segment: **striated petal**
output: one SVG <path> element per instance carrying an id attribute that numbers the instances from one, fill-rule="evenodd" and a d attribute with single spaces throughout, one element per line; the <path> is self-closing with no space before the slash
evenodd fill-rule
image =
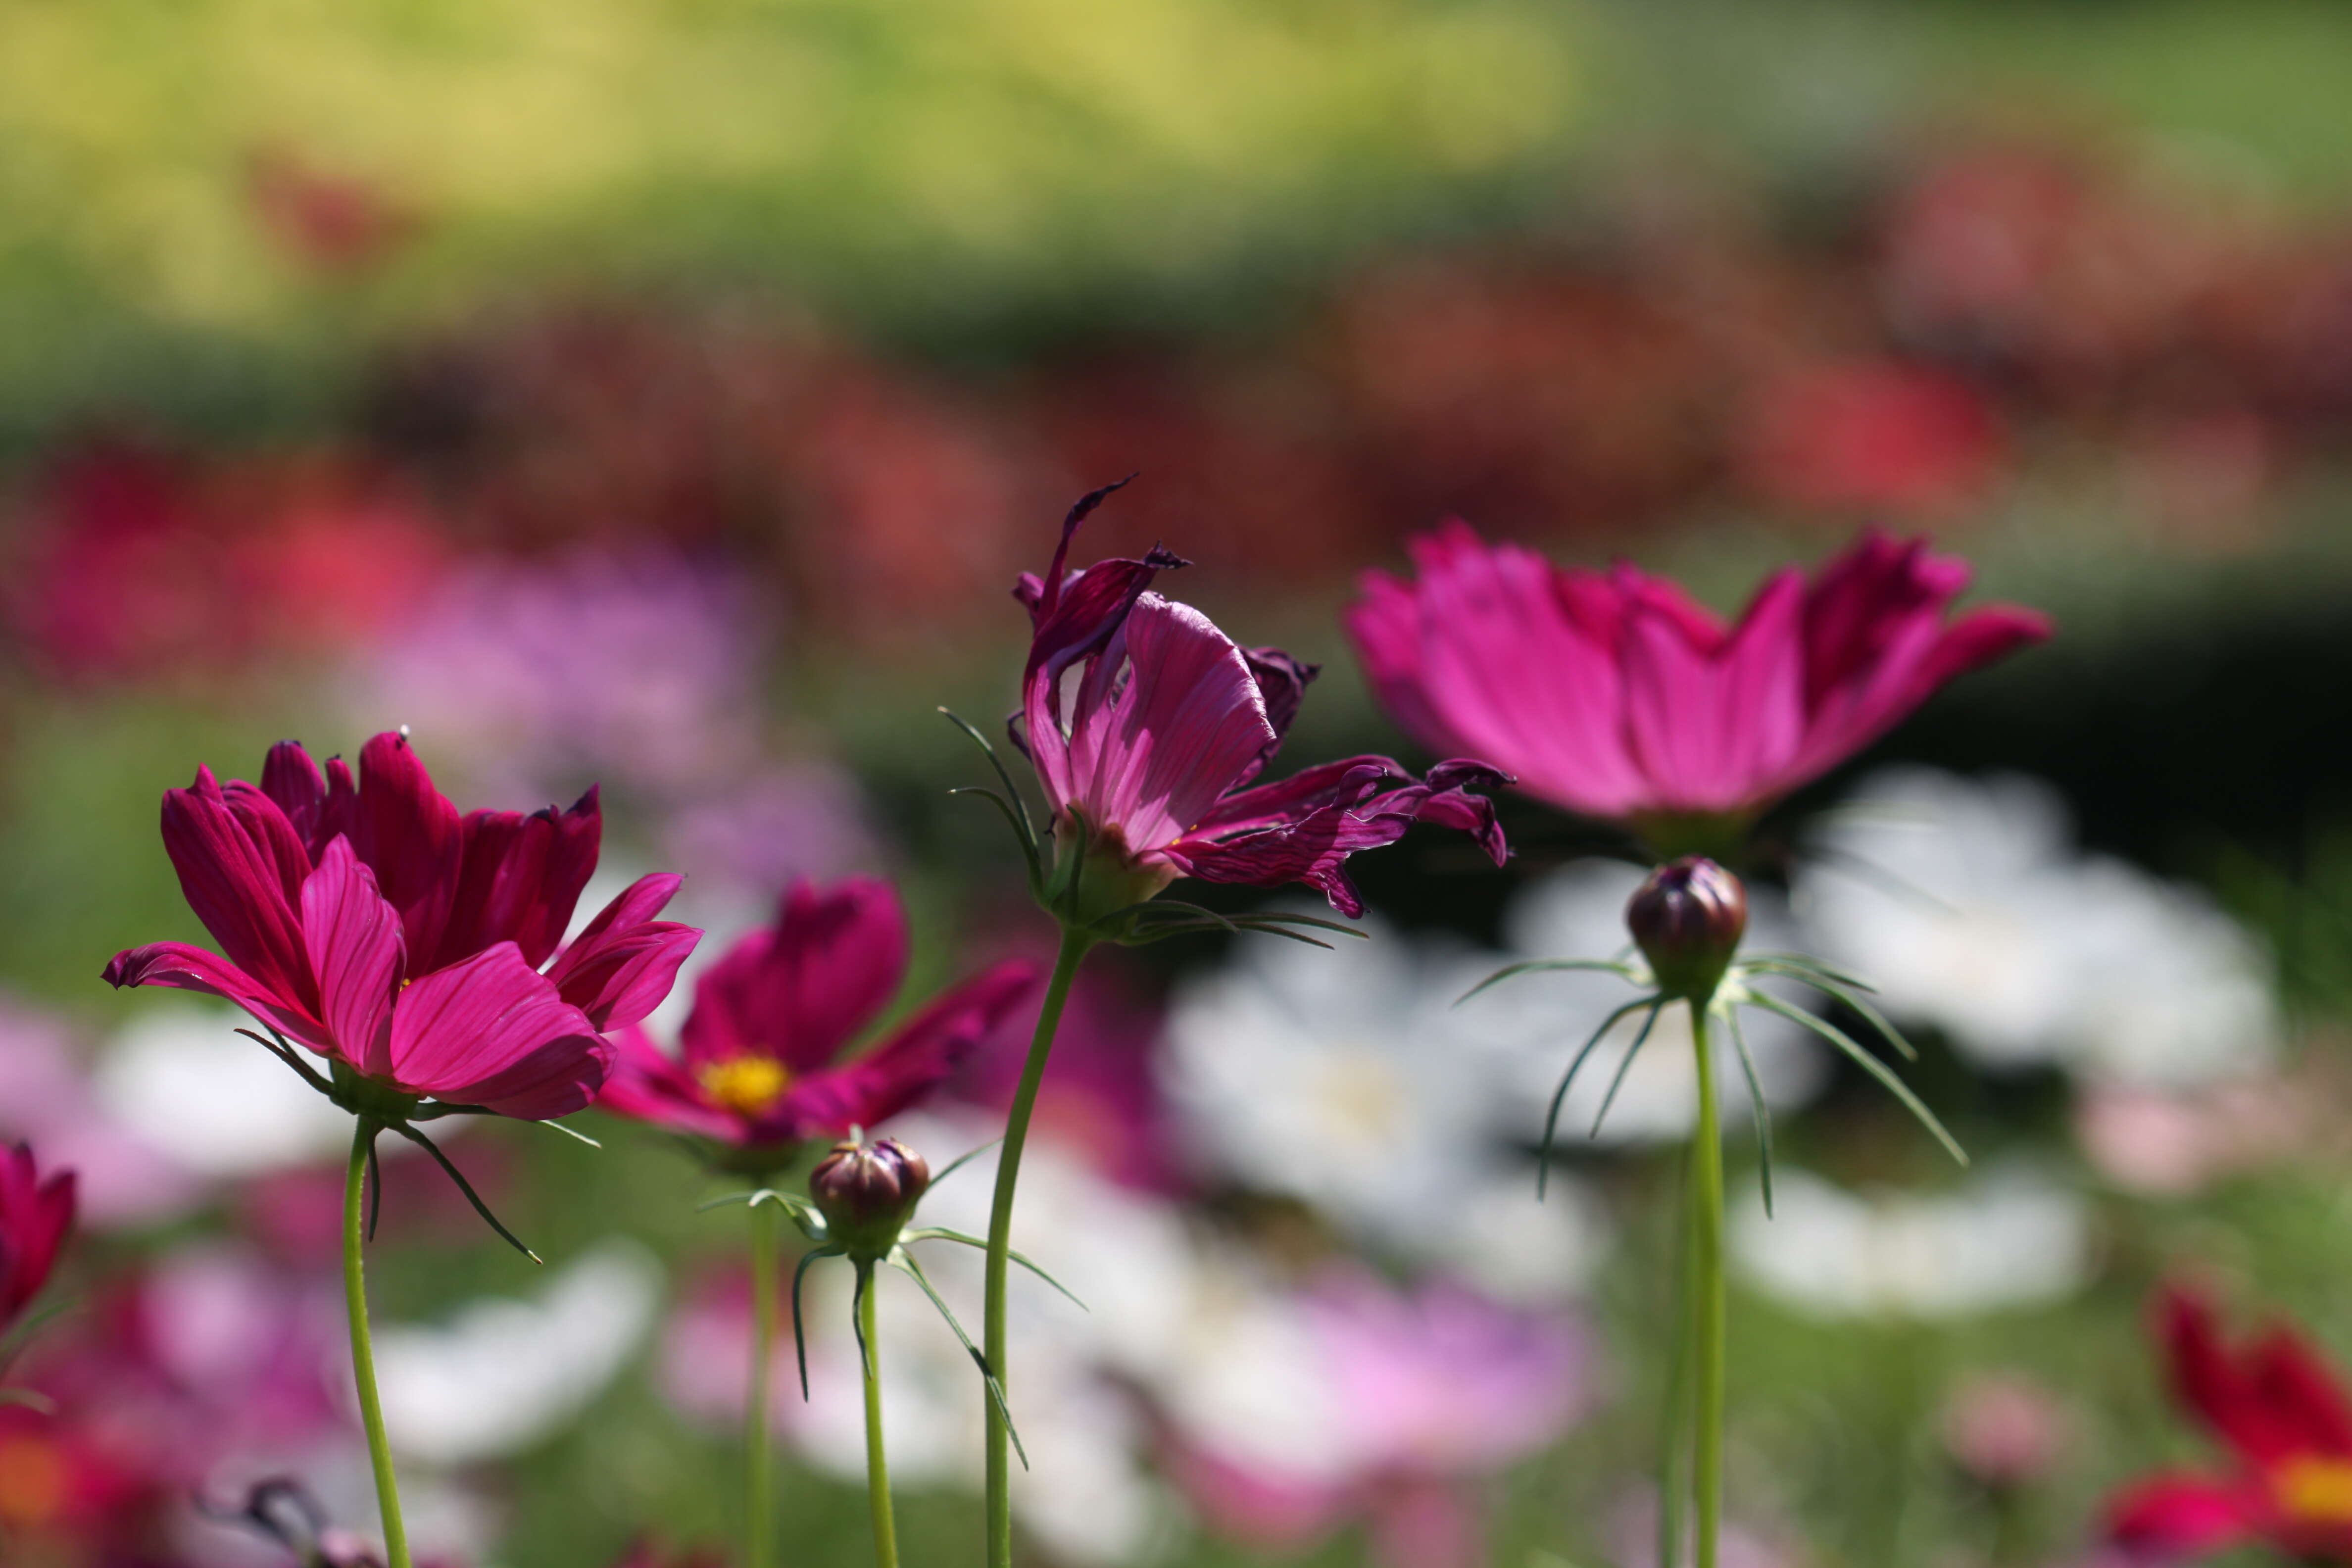
<path id="1" fill-rule="evenodd" d="M 908 946 L 905 917 L 894 889 L 879 879 L 852 878 L 825 889 L 805 880 L 795 882 L 781 901 L 775 924 L 746 937 L 702 974 L 682 1037 L 686 1061 L 695 1066 L 747 1054 L 772 1057 L 798 1074 L 830 1064 L 887 1005 L 906 973 Z"/>
<path id="2" fill-rule="evenodd" d="M 1644 602 L 1626 617 L 1623 649 L 1628 729 L 1647 780 L 1646 800 L 1653 810 L 1729 812 L 1755 804 L 1768 795 L 1804 735 L 1799 700 L 1801 664 L 1798 618 L 1804 591 L 1801 574 L 1788 570 L 1770 578 L 1729 638 L 1716 633 L 1713 651 L 1691 641 L 1684 620 Z"/>
<path id="3" fill-rule="evenodd" d="M 453 900 L 461 847 L 459 820 L 455 806 L 436 790 L 404 735 L 388 731 L 370 739 L 362 751 L 360 784 L 352 836 L 354 849 L 374 873 L 383 896 L 401 912 L 408 952 L 420 955 L 437 954 Z"/>
<path id="4" fill-rule="evenodd" d="M 333 835 L 321 831 L 327 795 L 326 783 L 318 766 L 299 742 L 282 741 L 272 747 L 266 759 L 260 788 L 279 808 L 313 861 Z"/>
<path id="5" fill-rule="evenodd" d="M 358 859 L 347 838 L 339 836 L 327 846 L 319 866 L 301 889 L 302 921 L 324 1018 L 339 1055 L 369 1076 L 382 1078 L 391 1075 L 388 1025 L 404 959 L 400 917 L 379 891 L 373 873 Z"/>
<path id="6" fill-rule="evenodd" d="M 1353 805 L 1388 785 L 1411 782 L 1411 774 L 1391 759 L 1369 753 L 1308 767 L 1282 780 L 1228 795 L 1200 819 L 1190 837 L 1212 837 L 1287 822 L 1329 805 Z"/>
<path id="7" fill-rule="evenodd" d="M 165 791 L 162 811 L 162 833 L 187 902 L 234 966 L 249 973 L 265 992 L 306 1012 L 315 1012 L 315 995 L 286 873 L 292 832 L 273 803 L 254 791 L 235 808 L 208 769 L 201 769 L 192 787 Z M 247 823 L 263 823 L 258 838 Z"/>
<path id="8" fill-rule="evenodd" d="M 1276 647 L 1243 648 L 1242 652 L 1257 685 L 1267 719 L 1276 734 L 1276 741 L 1245 770 L 1239 782 L 1244 784 L 1256 776 L 1269 763 L 1301 708 L 1306 689 L 1319 675 L 1321 667 L 1299 661 Z"/>
<path id="9" fill-rule="evenodd" d="M 612 1069 L 595 1100 L 597 1110 L 675 1131 L 739 1144 L 748 1141 L 749 1130 L 741 1116 L 711 1103 L 697 1080 L 676 1060 L 662 1051 L 640 1028 L 631 1026 L 614 1029 L 606 1037 L 614 1048 Z"/>
<path id="10" fill-rule="evenodd" d="M 233 1002 L 266 1025 L 324 1055 L 331 1052 L 331 1033 L 303 1002 L 282 994 L 219 956 L 188 944 L 165 941 L 118 952 L 106 967 L 101 978 L 117 988 L 149 985 L 204 992 Z"/>
<path id="11" fill-rule="evenodd" d="M 759 1142 L 839 1135 L 853 1126 L 872 1127 L 906 1110 L 942 1081 L 1014 1010 L 1033 995 L 1040 977 L 1037 966 L 1017 961 L 1002 963 L 943 994 L 872 1050 L 839 1067 L 810 1073 L 796 1079 L 757 1129 Z"/>
<path id="12" fill-rule="evenodd" d="M 1082 713 L 1071 740 L 1069 763 L 1074 804 L 1097 827 L 1119 829 L 1130 851 L 1140 855 L 1172 841 L 1200 819 L 1276 741 L 1251 668 L 1234 642 L 1196 610 L 1148 593 L 1139 599 L 1123 629 L 1130 671 L 1125 688 L 1092 714 Z"/>
<path id="13" fill-rule="evenodd" d="M 454 963 L 502 941 L 516 941 L 527 963 L 542 965 L 556 950 L 583 888 L 595 868 L 601 840 L 601 814 L 598 791 L 593 786 L 568 810 L 559 813 L 551 807 L 530 814 L 481 810 L 467 814 L 462 822 L 459 880 L 434 968 Z"/>
<path id="14" fill-rule="evenodd" d="M 546 973 L 568 1002 L 583 1009 L 599 1029 L 640 1022 L 669 994 L 678 968 L 699 942 L 698 929 L 653 919 L 675 894 L 683 879 L 673 873 L 643 877 L 615 898 L 550 965 Z"/>
<path id="15" fill-rule="evenodd" d="M 608 1074 L 613 1051 L 581 1010 L 562 999 L 549 980 L 525 963 L 514 943 L 499 944 L 459 964 L 426 974 L 401 991 L 393 1011 L 389 1051 L 392 1079 L 407 1089 L 537 1121 L 564 1114 L 589 1104 Z"/>

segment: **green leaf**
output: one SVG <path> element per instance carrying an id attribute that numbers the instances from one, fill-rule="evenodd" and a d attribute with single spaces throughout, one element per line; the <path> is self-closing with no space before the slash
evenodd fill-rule
<path id="1" fill-rule="evenodd" d="M 1630 983 L 1638 982 L 1639 974 L 1628 964 L 1612 961 L 1570 959 L 1566 960 L 1529 960 L 1512 963 L 1498 970 L 1456 999 L 1454 1006 L 1465 1003 L 1499 983 L 1524 973 L 1559 971 L 1587 971 L 1616 973 Z"/>
<path id="2" fill-rule="evenodd" d="M 427 1135 L 405 1122 L 390 1123 L 391 1130 L 425 1149 L 462 1192 L 478 1214 L 503 1239 L 535 1264 L 541 1264 L 544 1261 L 518 1239 L 494 1215 L 457 1168 Z"/>
<path id="3" fill-rule="evenodd" d="M 1662 996 L 1647 995 L 1630 1001 L 1610 1014 L 1575 1054 L 1550 1101 L 1538 1155 L 1538 1194 L 1539 1201 L 1544 1197 L 1548 1182 L 1549 1164 L 1559 1114 L 1576 1075 L 1610 1029 L 1620 1020 L 1641 1007 L 1661 1004 Z"/>
<path id="4" fill-rule="evenodd" d="M 949 721 L 969 736 L 987 758 L 1004 788 L 1005 797 L 1011 804 L 1014 827 L 1034 868 L 1038 860 L 1040 837 L 1027 811 L 1025 799 L 992 743 L 980 731 L 943 706 L 938 709 Z"/>
<path id="5" fill-rule="evenodd" d="M 1938 1120 L 1893 1070 L 1830 1022 L 1765 994 L 1750 990 L 1749 994 L 1756 1003 L 1821 1036 L 1860 1065 L 1894 1095 L 1947 1150 L 1958 1163 L 1965 1166 L 1969 1163 L 1966 1152 Z"/>
<path id="6" fill-rule="evenodd" d="M 888 1260 L 916 1280 L 948 1323 L 982 1373 L 989 1397 L 1006 1426 L 1007 1431 L 1024 1470 L 1029 1469 L 1029 1462 L 1011 1414 L 1002 1384 L 979 1349 L 921 1269 L 920 1263 L 902 1247 L 895 1249 Z"/>
<path id="7" fill-rule="evenodd" d="M 802 1306 L 802 1287 L 807 1270 L 815 1262 L 824 1258 L 845 1256 L 839 1247 L 823 1247 L 803 1254 L 795 1268 L 790 1294 L 799 1375 L 805 1404 L 809 1396 Z"/>
<path id="8" fill-rule="evenodd" d="M 971 1161 L 987 1151 L 999 1145 L 1004 1141 L 1001 1135 L 979 1145 L 959 1156 L 931 1178 L 929 1186 L 934 1188 Z"/>
<path id="9" fill-rule="evenodd" d="M 925 1239 L 941 1239 L 965 1245 L 985 1252 L 989 1245 L 984 1239 L 943 1227 L 928 1227 L 905 1234 L 903 1239 L 909 1242 Z M 1090 1310 L 1083 1300 L 1043 1268 L 1019 1251 L 1008 1248 L 1007 1255 L 1010 1259 L 1028 1269 L 1084 1310 Z"/>
<path id="10" fill-rule="evenodd" d="M 1734 1042 L 1750 1093 L 1752 1116 L 1759 1140 L 1759 1174 L 1765 1212 L 1768 1219 L 1773 1215 L 1772 1164 L 1773 1153 L 1771 1118 L 1760 1080 L 1735 1007 L 1725 1007 L 1722 1012 Z"/>
<path id="11" fill-rule="evenodd" d="M 1631 1045 L 1614 1074 L 1592 1124 L 1589 1136 L 1597 1137 L 1607 1114 L 1629 1072 L 1633 1061 L 1650 1036 L 1656 1021 L 1667 1005 L 1665 999 L 1660 998 L 1653 1005 L 1634 1040 Z"/>
<path id="12" fill-rule="evenodd" d="M 1790 977 L 1810 984 L 1852 1009 L 1860 1016 L 1906 1060 L 1916 1062 L 1919 1059 L 1917 1051 L 1885 1015 L 1861 994 L 1825 971 L 1805 973 L 1790 970 L 1786 966 L 1776 963 L 1770 966 L 1774 972 L 1788 973 Z"/>
<path id="13" fill-rule="evenodd" d="M 299 1075 L 314 1089 L 332 1099 L 335 1091 L 332 1083 L 304 1062 L 294 1048 L 280 1037 L 274 1043 L 249 1029 L 237 1027 L 233 1032 L 252 1040 L 268 1049 Z"/>

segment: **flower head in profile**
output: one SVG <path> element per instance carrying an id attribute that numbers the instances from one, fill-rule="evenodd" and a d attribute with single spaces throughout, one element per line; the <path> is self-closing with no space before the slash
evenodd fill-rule
<path id="1" fill-rule="evenodd" d="M 114 986 L 157 985 L 205 992 L 234 1001 L 279 1037 L 330 1060 L 337 1102 L 391 1124 L 404 1121 L 423 1099 L 539 1121 L 583 1109 L 604 1081 L 614 1051 L 603 1031 L 636 1022 L 660 1002 L 700 932 L 656 918 L 679 885 L 676 876 L 647 876 L 623 891 L 566 946 L 562 939 L 599 853 L 602 817 L 593 788 L 566 811 L 459 813 L 435 787 L 404 734 L 386 731 L 365 743 L 357 777 L 337 758 L 321 770 L 296 742 L 273 747 L 257 786 L 200 771 L 193 786 L 165 792 L 162 832 L 186 899 L 222 952 L 166 941 L 117 953 L 103 975 Z"/>
<path id="2" fill-rule="evenodd" d="M 2211 1474 L 2159 1473 L 2127 1487 L 2109 1503 L 2107 1532 L 2113 1542 L 2146 1560 L 2185 1561 L 2243 1544 L 2264 1544 L 2298 1562 L 2352 1562 L 2352 1402 L 2341 1379 L 2307 1341 L 2288 1326 L 2275 1325 L 2234 1350 L 2223 1342 L 2212 1307 L 2191 1290 L 2166 1290 L 2157 1305 L 2157 1323 L 2175 1395 L 2229 1451 L 2227 1467 Z"/>
<path id="3" fill-rule="evenodd" d="M 42 1180 L 30 1148 L 0 1149 L 0 1335 L 5 1335 L 45 1284 L 73 1221 L 76 1205 L 76 1178 L 72 1172 L 54 1172 Z"/>
<path id="4" fill-rule="evenodd" d="M 1794 567 L 1774 574 L 1728 627 L 1672 583 L 1622 565 L 1607 572 L 1559 567 L 1520 545 L 1488 545 L 1458 520 L 1412 543 L 1417 583 L 1370 572 L 1346 626 L 1378 696 L 1405 730 L 1437 752 L 1473 752 L 1513 771 L 1525 792 L 1582 816 L 1627 824 L 1661 850 L 1725 850 L 1764 807 L 1860 751 L 1952 679 L 2050 635 L 2047 618 L 2031 610 L 1998 605 L 1947 618 L 1971 575 L 1966 563 L 1872 531 L 1808 579 Z"/>
<path id="5" fill-rule="evenodd" d="M 1091 493 L 1072 508 L 1045 575 L 1024 574 L 1014 592 L 1032 615 L 1033 635 L 1013 737 L 1033 761 L 1065 853 L 1055 896 L 1066 915 L 1099 916 L 1149 899 L 1179 877 L 1265 887 L 1300 881 L 1318 888 L 1342 914 L 1360 914 L 1362 905 L 1343 868 L 1350 854 L 1396 842 L 1416 820 L 1466 829 L 1499 865 L 1507 851 L 1490 801 L 1470 792 L 1508 782 L 1495 769 L 1476 761 L 1446 761 L 1418 780 L 1388 757 L 1364 755 L 1318 764 L 1273 784 L 1255 783 L 1272 761 L 1317 669 L 1272 648 L 1243 649 L 1197 610 L 1149 591 L 1157 574 L 1186 563 L 1164 549 L 1068 571 L 1066 560 L 1076 529 L 1116 485 Z"/>
<path id="6" fill-rule="evenodd" d="M 867 1050 L 850 1049 L 886 1009 L 903 981 L 908 961 L 905 913 L 892 888 L 879 879 L 857 877 L 824 889 L 803 880 L 785 893 L 773 925 L 751 932 L 700 975 L 677 1058 L 635 1026 L 617 1032 L 618 1058 L 598 1102 L 602 1109 L 759 1154 L 787 1152 L 803 1141 L 877 1124 L 909 1106 L 950 1073 L 1033 989 L 1035 968 L 1021 961 L 1000 963 L 940 996 Z"/>

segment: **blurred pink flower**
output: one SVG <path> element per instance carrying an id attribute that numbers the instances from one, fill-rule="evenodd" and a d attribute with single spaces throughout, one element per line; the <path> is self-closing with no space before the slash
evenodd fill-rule
<path id="1" fill-rule="evenodd" d="M 2274 1077 L 2248 1079 L 2176 1090 L 2114 1083 L 2089 1083 L 2078 1094 L 2074 1114 L 2074 1139 L 2098 1173 L 2125 1190 L 2149 1195 L 2183 1196 L 2201 1191 L 2231 1174 L 2292 1159 L 2313 1145 L 2315 1108 L 2327 1104 L 2320 1086 Z"/>
<path id="2" fill-rule="evenodd" d="M 1608 573 L 1556 567 L 1523 546 L 1487 545 L 1458 520 L 1414 542 L 1418 584 L 1370 572 L 1346 625 L 1375 690 L 1398 721 L 1427 748 L 1489 756 L 1517 773 L 1521 789 L 1572 812 L 1650 827 L 1737 828 L 1774 800 L 1858 752 L 1953 678 L 2049 636 L 2047 618 L 2026 609 L 1993 605 L 1947 621 L 1946 609 L 1969 584 L 1967 563 L 1871 531 L 1811 577 L 1786 568 L 1764 584 L 1737 625 L 1727 627 L 1671 582 L 1621 566 Z"/>
<path id="3" fill-rule="evenodd" d="M 1552 1443 L 1586 1412 L 1594 1394 L 1591 1345 L 1581 1324 L 1564 1313 L 1508 1309 L 1448 1282 L 1401 1292 L 1364 1273 L 1345 1270 L 1328 1276 L 1301 1300 L 1311 1342 L 1322 1352 L 1335 1400 L 1328 1449 L 1288 1468 L 1219 1449 L 1193 1434 L 1177 1433 L 1169 1471 L 1216 1528 L 1236 1538 L 1270 1546 L 1303 1545 L 1354 1516 L 1368 1521 L 1381 1562 L 1393 1568 L 1475 1568 L 1486 1561 L 1476 1482 Z"/>
<path id="4" fill-rule="evenodd" d="M 677 888 L 677 877 L 646 877 L 623 892 L 566 947 L 557 948 L 597 856 L 602 823 L 593 789 L 568 811 L 458 813 L 436 789 L 403 735 L 386 731 L 363 747 L 360 780 L 336 758 L 322 773 L 297 742 L 273 747 L 259 788 L 238 781 L 224 788 L 205 767 L 191 788 L 165 792 L 163 834 L 189 902 L 227 956 L 169 941 L 118 953 L 104 974 L 116 986 L 155 984 L 219 994 L 307 1047 L 393 1089 L 536 1120 L 565 1115 L 589 1103 L 609 1070 L 613 1048 L 599 1031 L 636 1022 L 659 1003 L 699 932 L 654 918 Z"/>
<path id="5" fill-rule="evenodd" d="M 1989 1488 L 2012 1488 L 2041 1479 L 2057 1461 L 2068 1436 L 2068 1419 L 2055 1396 L 2039 1383 L 2020 1373 L 1975 1375 L 1960 1383 L 1948 1397 L 1939 1424 L 1945 1450 L 1962 1472 Z"/>
<path id="6" fill-rule="evenodd" d="M 35 1143 L 47 1159 L 77 1170 L 79 1204 L 85 1224 L 101 1226 L 144 1222 L 175 1211 L 196 1199 L 201 1184 L 189 1172 L 110 1116 L 92 1094 L 84 1059 L 65 1023 L 12 998 L 0 996 L 0 1134 Z"/>
<path id="7" fill-rule="evenodd" d="M 1317 670 L 1273 648 L 1243 650 L 1196 610 L 1146 591 L 1156 574 L 1185 563 L 1159 547 L 1140 560 L 1112 559 L 1065 574 L 1069 546 L 1078 526 L 1116 485 L 1089 494 L 1070 510 L 1046 575 L 1023 574 L 1014 594 L 1031 613 L 1034 632 L 1013 736 L 1033 761 L 1058 830 L 1085 833 L 1087 854 L 1099 858 L 1101 912 L 1148 898 L 1179 876 L 1271 888 L 1297 880 L 1317 887 L 1341 913 L 1360 915 L 1362 905 L 1343 868 L 1350 854 L 1395 842 L 1417 820 L 1469 830 L 1497 865 L 1507 854 L 1491 802 L 1469 792 L 1506 781 L 1481 762 L 1444 762 L 1420 783 L 1387 757 L 1360 756 L 1317 765 L 1276 784 L 1249 787 L 1271 762 Z"/>
<path id="8" fill-rule="evenodd" d="M 998 964 L 941 995 L 872 1048 L 844 1059 L 844 1053 L 887 1006 L 904 979 L 908 959 L 905 915 L 890 885 L 875 879 L 850 879 L 826 890 L 801 881 L 781 900 L 775 923 L 745 937 L 698 978 L 694 1009 L 683 1027 L 681 1058 L 672 1058 L 635 1026 L 616 1033 L 619 1057 L 597 1103 L 606 1110 L 740 1147 L 772 1148 L 883 1122 L 937 1085 L 1034 987 L 1035 966 L 1018 961 Z"/>
<path id="9" fill-rule="evenodd" d="M 76 1203 L 75 1173 L 53 1169 L 44 1180 L 29 1147 L 20 1145 L 13 1149 L 0 1148 L 0 1334 L 5 1334 L 46 1284 L 74 1217 Z"/>

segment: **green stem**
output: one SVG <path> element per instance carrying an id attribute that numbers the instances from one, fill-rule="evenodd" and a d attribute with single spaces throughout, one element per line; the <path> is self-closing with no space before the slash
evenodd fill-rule
<path id="1" fill-rule="evenodd" d="M 1674 1341 L 1670 1355 L 1661 1449 L 1659 1568 L 1680 1568 L 1685 1512 L 1690 1498 L 1689 1454 L 1691 1404 L 1691 1339 L 1694 1322 L 1692 1233 L 1685 1214 L 1695 1180 L 1693 1150 L 1685 1149 L 1682 1163 L 1680 1189 L 1673 1227 L 1675 1233 L 1672 1312 Z"/>
<path id="2" fill-rule="evenodd" d="M 879 1361 L 876 1272 L 870 1260 L 856 1263 L 858 1280 L 858 1316 L 863 1345 L 866 1434 L 868 1489 L 877 1568 L 898 1568 L 898 1555 L 885 1447 Z"/>
<path id="3" fill-rule="evenodd" d="M 1075 925 L 1066 925 L 1007 1122 L 992 1199 L 986 1259 L 983 1347 L 988 1369 L 1003 1387 L 1008 1384 L 1006 1299 L 1012 1216 L 1019 1168 L 1037 1092 L 1075 974 L 1095 939 Z M 983 1392 L 986 1425 L 985 1468 L 988 1563 L 991 1568 L 1011 1568 L 1010 1434 L 1003 1416 Z"/>
<path id="4" fill-rule="evenodd" d="M 1690 1002 L 1696 1070 L 1697 1119 L 1691 1152 L 1689 1209 L 1693 1301 L 1692 1320 L 1696 1410 L 1693 1480 L 1696 1520 L 1695 1568 L 1715 1568 L 1720 1519 L 1725 1390 L 1726 1311 L 1723 1264 L 1724 1194 L 1719 1126 L 1706 1001 Z"/>
<path id="5" fill-rule="evenodd" d="M 772 1568 L 774 1536 L 772 1519 L 770 1399 L 772 1362 L 778 1324 L 777 1204 L 753 1203 L 750 1210 L 755 1323 L 746 1416 L 746 1568 Z"/>
<path id="6" fill-rule="evenodd" d="M 399 1502 L 396 1479 L 386 1436 L 374 1370 L 363 1274 L 363 1198 L 371 1150 L 380 1127 L 372 1118 L 358 1118 L 347 1171 L 344 1213 L 343 1270 L 354 1375 L 380 1507 L 389 1568 L 412 1568 Z"/>

